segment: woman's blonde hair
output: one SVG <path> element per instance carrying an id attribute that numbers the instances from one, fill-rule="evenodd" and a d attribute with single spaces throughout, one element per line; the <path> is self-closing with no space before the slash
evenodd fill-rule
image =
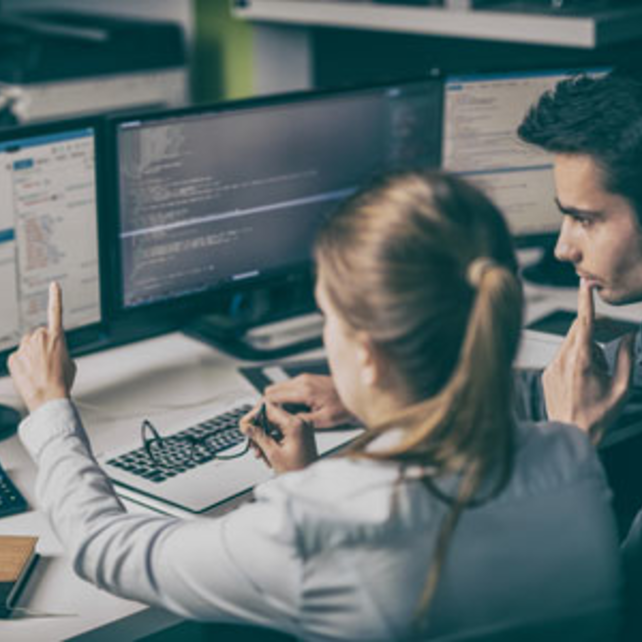
<path id="1" fill-rule="evenodd" d="M 426 487 L 450 505 L 440 531 L 431 568 L 418 611 L 423 615 L 434 593 L 451 536 L 462 510 L 480 500 L 481 485 L 493 495 L 503 488 L 512 472 L 513 428 L 511 405 L 511 367 L 518 345 L 522 320 L 522 294 L 510 235 L 500 212 L 478 189 L 452 175 L 425 172 L 390 175 L 348 200 L 321 228 L 314 253 L 328 299 L 343 321 L 355 331 L 364 331 L 402 383 L 411 402 L 404 411 L 376 422 L 351 451 L 351 455 L 424 466 Z M 366 446 L 385 431 L 403 429 L 401 441 L 384 451 Z M 437 480 L 449 476 L 459 479 L 456 497 L 447 497 L 438 489 Z"/>

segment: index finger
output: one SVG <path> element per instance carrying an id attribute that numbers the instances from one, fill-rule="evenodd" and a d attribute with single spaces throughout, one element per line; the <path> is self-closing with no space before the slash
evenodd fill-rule
<path id="1" fill-rule="evenodd" d="M 60 287 L 58 283 L 52 282 L 49 287 L 48 312 L 48 331 L 53 334 L 58 334 L 62 332 L 62 295 Z"/>
<path id="2" fill-rule="evenodd" d="M 593 341 L 593 335 L 595 315 L 593 292 L 593 288 L 585 278 L 580 279 L 580 285 L 578 299 L 578 313 L 577 317 L 578 323 L 578 329 L 583 340 L 586 341 Z"/>

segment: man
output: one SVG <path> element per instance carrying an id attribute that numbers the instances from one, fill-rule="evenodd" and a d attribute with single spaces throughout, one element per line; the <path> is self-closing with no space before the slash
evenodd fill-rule
<path id="1" fill-rule="evenodd" d="M 572 262 L 585 283 L 582 291 L 594 288 L 605 302 L 617 305 L 642 300 L 642 81 L 611 74 L 596 80 L 584 79 L 560 85 L 554 95 L 543 97 L 522 123 L 518 132 L 525 141 L 539 145 L 555 154 L 555 179 L 558 203 L 565 219 L 556 249 L 558 258 Z M 542 379 L 548 415 L 557 419 L 573 421 L 583 428 L 592 431 L 596 441 L 620 414 L 628 390 L 629 374 L 634 367 L 633 381 L 639 383 L 642 360 L 642 348 L 638 337 L 633 364 L 628 363 L 627 345 L 623 342 L 612 378 L 595 362 L 591 333 L 592 309 L 578 315 L 575 332 L 571 331 L 555 360 L 545 371 Z M 638 602 L 642 595 L 642 513 L 640 511 L 623 545 L 624 556 L 634 598 Z M 626 408 L 630 415 L 639 409 L 639 402 L 631 397 Z"/>
<path id="2" fill-rule="evenodd" d="M 633 78 L 611 74 L 598 78 L 582 77 L 559 83 L 553 92 L 546 93 L 529 112 L 517 131 L 524 142 L 536 145 L 553 154 L 557 206 L 563 215 L 562 226 L 555 250 L 558 259 L 572 263 L 581 279 L 577 318 L 554 361 L 546 368 L 542 380 L 546 410 L 549 417 L 572 423 L 589 432 L 596 443 L 619 414 L 627 395 L 632 367 L 632 337 L 628 337 L 620 345 L 616 356 L 612 373 L 593 341 L 593 291 L 611 305 L 620 305 L 642 300 L 642 83 Z"/>

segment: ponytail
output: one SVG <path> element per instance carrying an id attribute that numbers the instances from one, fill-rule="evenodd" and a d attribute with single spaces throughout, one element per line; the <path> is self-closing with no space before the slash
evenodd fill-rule
<path id="1" fill-rule="evenodd" d="M 383 460 L 396 459 L 406 463 L 428 464 L 431 473 L 422 480 L 429 491 L 450 506 L 439 530 L 431 565 L 416 613 L 416 623 L 422 622 L 434 596 L 452 537 L 462 512 L 468 507 L 482 503 L 499 494 L 512 474 L 513 426 L 510 397 L 512 385 L 512 358 L 516 351 L 522 322 L 522 290 L 515 273 L 485 257 L 470 262 L 466 272 L 467 285 L 474 290 L 474 299 L 458 363 L 450 379 L 438 395 L 414 406 L 372 428 L 351 450 L 352 454 Z M 408 427 L 405 438 L 393 448 L 372 452 L 366 451 L 366 445 L 392 427 Z M 444 495 L 433 480 L 448 474 L 459 475 L 458 491 L 454 497 Z M 487 496 L 479 497 L 480 487 L 492 476 L 494 481 Z"/>
<path id="2" fill-rule="evenodd" d="M 517 348 L 521 326 L 522 292 L 518 279 L 512 272 L 484 257 L 470 263 L 466 273 L 467 286 L 474 290 L 474 298 L 458 361 L 448 381 L 435 396 L 412 405 L 372 427 L 355 445 L 351 452 L 365 454 L 365 445 L 373 441 L 380 434 L 394 427 L 408 427 L 401 441 L 395 446 L 384 451 L 369 452 L 366 456 L 378 459 L 397 459 L 408 462 L 429 463 L 444 472 L 460 471 L 464 462 L 476 455 L 487 461 L 487 469 L 495 464 L 486 454 L 505 450 L 498 446 L 498 437 L 512 433 L 511 408 L 512 360 Z"/>
<path id="3" fill-rule="evenodd" d="M 423 479 L 430 491 L 448 502 L 451 506 L 439 530 L 432 563 L 417 610 L 417 621 L 420 622 L 428 609 L 434 595 L 452 536 L 464 509 L 487 500 L 496 495 L 505 487 L 512 473 L 513 431 L 512 414 L 504 392 L 511 389 L 512 377 L 511 355 L 516 351 L 516 336 L 512 329 L 521 326 L 521 288 L 517 279 L 512 273 L 486 258 L 479 258 L 471 263 L 467 271 L 467 280 L 477 293 L 458 366 L 451 381 L 444 391 L 443 407 L 449 418 L 449 433 L 459 437 L 450 447 L 459 452 L 465 447 L 468 454 L 462 468 L 458 471 L 461 476 L 456 496 L 450 501 L 441 494 L 429 476 Z M 488 497 L 479 498 L 480 486 L 492 475 L 496 476 Z M 444 457 L 453 459 L 452 453 L 443 453 Z M 493 453 L 495 457 L 487 457 L 486 453 Z"/>

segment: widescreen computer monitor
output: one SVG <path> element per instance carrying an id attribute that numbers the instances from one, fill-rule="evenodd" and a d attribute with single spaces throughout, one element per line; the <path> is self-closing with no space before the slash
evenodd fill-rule
<path id="1" fill-rule="evenodd" d="M 441 81 L 426 80 L 373 88 L 287 95 L 157 113 L 115 120 L 116 161 L 118 169 L 116 233 L 119 307 L 124 311 L 140 309 L 177 310 L 227 288 L 260 283 L 310 266 L 313 237 L 324 216 L 376 172 L 411 166 L 438 166 L 440 150 Z"/>
<path id="2" fill-rule="evenodd" d="M 0 132 L 0 288 L 2 294 L 2 313 L 0 317 L 0 369 L 6 372 L 7 355 L 16 348 L 23 334 L 46 322 L 49 283 L 53 280 L 60 282 L 64 298 L 64 325 L 71 343 L 97 338 L 102 318 L 98 244 L 97 134 L 95 122 L 79 121 L 7 129 Z"/>

